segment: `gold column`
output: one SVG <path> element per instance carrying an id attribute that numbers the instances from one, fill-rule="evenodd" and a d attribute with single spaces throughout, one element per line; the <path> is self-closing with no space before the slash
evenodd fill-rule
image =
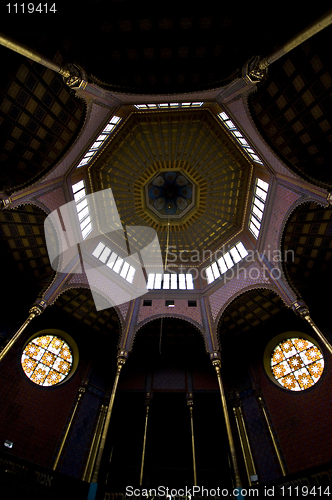
<path id="1" fill-rule="evenodd" d="M 259 394 L 257 397 L 260 405 L 267 425 L 272 441 L 277 457 L 278 462 L 282 472 L 283 476 L 286 476 L 287 473 L 279 450 L 269 418 L 266 411 L 264 402 L 261 396 Z"/>
<path id="2" fill-rule="evenodd" d="M 197 480 L 196 461 L 195 448 L 194 435 L 193 414 L 193 395 L 194 394 L 190 393 L 187 402 L 190 411 L 191 431 L 192 450 L 193 460 L 193 466 L 194 482 L 194 486 L 197 486 Z"/>
<path id="3" fill-rule="evenodd" d="M 140 480 L 139 485 L 142 486 L 143 482 L 144 463 L 145 459 L 146 441 L 147 430 L 148 420 L 150 401 L 151 397 L 150 393 L 147 393 L 147 397 L 145 403 L 146 407 L 145 424 L 143 441 L 143 445 L 141 463 L 140 476 Z"/>
<path id="4" fill-rule="evenodd" d="M 18 339 L 22 333 L 32 320 L 34 318 L 39 315 L 40 315 L 43 310 L 43 308 L 39 306 L 35 305 L 30 309 L 29 313 L 29 317 L 27 319 L 4 348 L 3 349 L 0 354 L 0 362 L 2 361 L 5 356 L 14 344 Z"/>
<path id="5" fill-rule="evenodd" d="M 238 464 L 236 455 L 235 448 L 230 422 L 227 406 L 224 390 L 221 377 L 221 361 L 219 357 L 215 351 L 213 354 L 212 363 L 216 371 L 217 376 L 218 380 L 221 397 L 222 404 L 226 427 L 230 450 L 231 459 L 232 463 L 235 481 L 235 488 L 242 488 L 241 480 L 239 472 Z"/>
<path id="6" fill-rule="evenodd" d="M 105 422 L 107 406 L 102 403 L 100 410 L 95 431 L 89 453 L 86 466 L 82 478 L 84 481 L 91 482 L 91 479 L 93 470 L 93 466 L 95 462 L 98 449 L 100 443 L 101 435 L 102 430 Z"/>
<path id="7" fill-rule="evenodd" d="M 70 72 L 59 65 L 50 59 L 41 55 L 36 51 L 27 47 L 24 45 L 14 40 L 8 36 L 0 33 L 0 45 L 1 45 L 26 57 L 54 71 L 67 78 L 70 76 Z"/>
<path id="8" fill-rule="evenodd" d="M 278 49 L 268 56 L 263 59 L 259 62 L 259 69 L 264 69 L 284 55 L 320 31 L 328 26 L 332 24 L 332 10 L 331 9 L 296 35 Z"/>
<path id="9" fill-rule="evenodd" d="M 240 399 L 237 396 L 236 406 L 233 406 L 233 410 L 235 418 L 239 436 L 246 469 L 249 485 L 252 486 L 251 476 L 255 476 L 257 475 L 256 471 L 249 441 L 243 416 Z M 257 482 L 254 483 L 257 484 Z"/>
<path id="10" fill-rule="evenodd" d="M 63 437 L 56 457 L 53 465 L 52 470 L 56 470 L 64 447 L 70 431 L 72 426 L 73 421 L 75 416 L 80 402 L 82 397 L 86 390 L 85 386 L 82 385 L 79 389 L 77 399 L 68 424 L 65 433 Z"/>
<path id="11" fill-rule="evenodd" d="M 305 303 L 303 301 L 299 300 L 300 301 L 295 301 L 292 305 L 293 310 L 297 314 L 303 319 L 307 321 L 316 333 L 319 338 L 323 343 L 331 355 L 332 353 L 332 346 L 311 318 L 309 310 Z"/>
<path id="12" fill-rule="evenodd" d="M 112 411 L 118 383 L 120 375 L 122 368 L 126 361 L 127 355 L 127 351 L 120 351 L 117 358 L 117 369 L 109 404 L 107 410 L 105 421 L 102 431 L 100 441 L 98 452 L 97 454 L 92 477 L 92 482 L 97 483 L 101 462 L 105 447 Z"/>

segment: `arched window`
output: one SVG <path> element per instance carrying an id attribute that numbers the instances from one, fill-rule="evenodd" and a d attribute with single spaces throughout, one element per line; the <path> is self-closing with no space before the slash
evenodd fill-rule
<path id="1" fill-rule="evenodd" d="M 66 341 L 57 335 L 47 334 L 48 335 L 37 336 L 28 342 L 23 351 L 21 359 L 21 364 L 25 374 L 33 382 L 41 386 L 52 386 L 58 384 L 67 378 L 71 371 L 73 364 L 73 355 L 72 350 Z"/>
<path id="2" fill-rule="evenodd" d="M 274 349 L 271 354 L 271 371 L 276 381 L 283 387 L 289 390 L 296 391 L 301 391 L 307 389 L 315 384 L 320 378 L 324 369 L 324 360 L 323 355 L 319 348 L 308 339 L 297 337 L 292 337 L 281 341 Z"/>

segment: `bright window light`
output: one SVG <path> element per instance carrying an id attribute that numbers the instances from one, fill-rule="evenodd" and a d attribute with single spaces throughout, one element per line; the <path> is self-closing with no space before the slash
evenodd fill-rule
<path id="1" fill-rule="evenodd" d="M 220 277 L 220 272 L 218 266 L 216 262 L 214 262 L 211 266 L 214 277 L 214 279 L 218 279 L 216 278 Z"/>
<path id="2" fill-rule="evenodd" d="M 237 248 L 240 254 L 242 259 L 246 257 L 248 254 L 248 252 L 244 246 L 242 242 L 238 242 L 236 245 Z"/>
<path id="3" fill-rule="evenodd" d="M 154 288 L 157 289 L 161 289 L 162 277 L 163 275 L 161 273 L 157 273 L 155 279 Z"/>
<path id="4" fill-rule="evenodd" d="M 230 253 L 235 264 L 242 260 L 241 256 L 238 251 L 236 247 L 236 246 L 230 249 Z"/>
<path id="5" fill-rule="evenodd" d="M 222 274 L 226 272 L 227 271 L 227 267 L 225 261 L 223 257 L 220 257 L 217 262 L 219 266 L 221 273 Z"/>
<path id="6" fill-rule="evenodd" d="M 118 256 L 115 252 L 113 252 L 110 257 L 106 265 L 111 269 L 112 269 L 116 260 Z"/>
<path id="7" fill-rule="evenodd" d="M 227 253 L 223 254 L 225 255 L 223 256 L 227 267 L 229 269 L 234 266 L 234 264 L 233 260 L 232 260 L 230 255 L 228 251 Z"/>
<path id="8" fill-rule="evenodd" d="M 134 276 L 136 271 L 136 269 L 123 259 L 115 252 L 112 252 L 112 250 L 102 242 L 99 242 L 92 254 L 95 257 L 101 262 L 118 274 L 120 273 L 120 277 L 124 279 L 129 283 L 133 283 Z M 154 273 L 151 278 L 154 279 Z"/>
<path id="9" fill-rule="evenodd" d="M 117 116 L 113 116 L 108 123 L 104 128 L 101 134 L 97 137 L 92 145 L 81 160 L 77 166 L 77 168 L 81 167 L 88 164 L 96 153 L 101 147 L 101 146 L 105 144 L 121 120 L 121 118 Z"/>
<path id="10" fill-rule="evenodd" d="M 129 283 L 133 283 L 133 281 L 136 270 L 133 266 L 130 266 L 129 269 L 126 279 Z"/>
<path id="11" fill-rule="evenodd" d="M 189 274 L 186 274 L 187 289 L 194 289 L 194 286 L 193 279 L 192 275 L 188 273 Z"/>
<path id="12" fill-rule="evenodd" d="M 144 109 L 156 109 L 177 108 L 199 107 L 200 107 L 205 103 L 201 102 L 186 102 L 184 103 L 163 103 L 155 104 L 157 103 L 147 104 L 139 104 L 135 105 L 136 108 L 141 110 Z"/>
<path id="13" fill-rule="evenodd" d="M 122 277 L 123 277 L 125 280 L 129 269 L 129 263 L 127 262 L 125 262 L 122 268 L 120 275 Z"/>
<path id="14" fill-rule="evenodd" d="M 154 287 L 155 274 L 154 273 L 150 273 L 148 276 L 147 287 L 149 289 L 153 289 Z"/>
<path id="15" fill-rule="evenodd" d="M 108 258 L 111 253 L 111 249 L 107 247 L 105 247 L 105 248 L 99 257 L 99 260 L 105 264 Z"/>
<path id="16" fill-rule="evenodd" d="M 171 274 L 171 289 L 177 289 L 178 285 L 177 287 L 177 275 L 175 274 Z"/>
<path id="17" fill-rule="evenodd" d="M 253 235 L 258 239 L 259 234 L 265 206 L 265 202 L 266 200 L 269 187 L 270 185 L 261 179 L 257 178 L 252 202 L 251 211 L 249 219 L 249 228 Z"/>
<path id="18" fill-rule="evenodd" d="M 251 148 L 249 144 L 241 132 L 237 129 L 235 124 L 233 122 L 228 116 L 225 112 L 222 112 L 217 115 L 220 119 L 226 126 L 249 157 L 258 163 L 263 164 L 263 163 L 255 151 Z"/>
<path id="19" fill-rule="evenodd" d="M 239 241 L 227 252 L 222 255 L 217 261 L 213 263 L 205 269 L 206 277 L 208 284 L 212 283 L 222 275 L 229 269 L 246 257 L 248 253 L 243 243 Z"/>
<path id="20" fill-rule="evenodd" d="M 105 246 L 102 242 L 100 242 L 95 249 L 92 254 L 97 258 L 99 258 L 99 255 L 100 257 L 102 251 L 104 250 Z"/>
<path id="21" fill-rule="evenodd" d="M 212 283 L 215 279 L 213 274 L 211 266 L 208 266 L 210 267 L 206 268 L 206 272 L 207 280 L 208 284 Z"/>
<path id="22" fill-rule="evenodd" d="M 174 290 L 178 289 L 185 290 L 194 290 L 194 285 L 193 278 L 191 274 L 178 273 L 171 273 L 159 274 L 149 273 L 147 283 L 147 289 L 161 289 L 161 288 L 169 290 L 170 289 Z"/>
<path id="23" fill-rule="evenodd" d="M 123 260 L 119 255 L 113 267 L 113 271 L 117 273 L 119 273 L 121 267 L 123 263 Z"/>
<path id="24" fill-rule="evenodd" d="M 86 197 L 87 195 L 84 180 L 82 180 L 72 185 L 72 189 L 74 197 L 76 204 L 76 208 L 80 225 L 81 233 L 84 240 L 92 230 L 92 224 L 90 216 L 89 206 L 88 201 Z"/>
<path id="25" fill-rule="evenodd" d="M 170 285 L 170 275 L 168 274 L 164 274 L 163 287 L 165 289 L 169 289 Z"/>
<path id="26" fill-rule="evenodd" d="M 186 289 L 186 281 L 185 274 L 180 274 L 178 275 L 179 281 L 179 289 Z"/>

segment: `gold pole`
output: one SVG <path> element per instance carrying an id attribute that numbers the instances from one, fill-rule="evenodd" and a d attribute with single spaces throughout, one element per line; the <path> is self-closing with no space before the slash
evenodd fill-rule
<path id="1" fill-rule="evenodd" d="M 253 486 L 252 485 L 251 475 L 256 475 L 255 467 L 247 434 L 244 420 L 242 410 L 240 405 L 233 408 L 235 418 L 243 455 L 249 484 L 249 486 Z"/>
<path id="2" fill-rule="evenodd" d="M 150 397 L 149 392 L 146 401 L 146 406 L 145 425 L 144 432 L 143 445 L 141 463 L 140 476 L 140 480 L 139 485 L 142 486 L 143 482 L 143 478 L 144 464 L 145 458 L 146 442 L 147 428 L 148 422 L 148 418 L 150 401 Z"/>
<path id="3" fill-rule="evenodd" d="M 249 485 L 250 486 L 252 485 L 250 477 L 249 465 L 247 459 L 246 453 L 243 441 L 242 434 L 240 427 L 240 425 L 237 412 L 237 408 L 233 407 L 233 410 L 237 427 L 239 437 L 242 451 L 243 456 L 245 464 L 247 474 Z"/>
<path id="4" fill-rule="evenodd" d="M 292 307 L 295 313 L 299 315 L 301 318 L 306 320 L 310 325 L 316 333 L 327 349 L 330 353 L 331 355 L 332 353 L 332 346 L 311 318 L 309 310 L 305 303 L 301 300 L 300 300 L 293 302 Z"/>
<path id="5" fill-rule="evenodd" d="M 245 437 L 245 440 L 247 444 L 248 453 L 249 455 L 252 468 L 252 474 L 256 476 L 257 474 L 253 458 L 250 444 L 248 436 L 246 429 L 245 423 L 241 406 L 239 406 L 238 411 L 239 409 L 240 420 L 241 420 L 244 433 Z"/>
<path id="6" fill-rule="evenodd" d="M 104 425 L 101 437 L 95 465 L 92 478 L 92 482 L 97 483 L 101 462 L 105 447 L 112 411 L 117 388 L 118 382 L 120 376 L 121 370 L 126 360 L 125 353 L 124 351 L 121 351 L 117 359 L 117 369 L 109 404 L 107 411 Z"/>
<path id="7" fill-rule="evenodd" d="M 273 444 L 277 457 L 283 476 L 286 476 L 286 470 L 283 464 L 282 458 L 277 445 L 271 425 L 267 414 L 265 408 L 264 403 L 261 397 L 262 396 L 258 396 L 258 399 L 262 409 L 264 417 L 268 427 L 269 431 Z"/>
<path id="8" fill-rule="evenodd" d="M 106 407 L 103 403 L 100 410 L 96 427 L 92 442 L 89 453 L 86 466 L 83 475 L 83 480 L 89 482 L 91 481 L 91 478 L 94 464 L 101 437 L 101 433 L 104 423 L 106 415 Z"/>
<path id="9" fill-rule="evenodd" d="M 194 436 L 193 413 L 193 401 L 192 397 L 188 399 L 187 404 L 189 408 L 190 412 L 191 430 L 192 451 L 193 459 L 193 466 L 194 482 L 194 486 L 197 486 L 197 480 L 196 461 L 195 449 Z M 192 396 L 192 394 L 189 395 Z"/>
<path id="10" fill-rule="evenodd" d="M 22 333 L 32 320 L 32 319 L 42 313 L 42 309 L 37 306 L 33 306 L 30 310 L 29 312 L 29 316 L 27 319 L 4 348 L 3 349 L 0 354 L 0 362 L 2 361 L 5 356 L 14 344 L 18 339 Z"/>
<path id="11" fill-rule="evenodd" d="M 213 359 L 212 363 L 216 371 L 218 380 L 221 397 L 222 404 L 226 427 L 227 434 L 230 448 L 230 452 L 233 469 L 235 481 L 235 488 L 242 488 L 237 459 L 236 456 L 235 447 L 231 429 L 230 421 L 227 406 L 224 390 L 221 377 L 221 363 L 220 359 Z"/>
<path id="12" fill-rule="evenodd" d="M 260 61 L 258 65 L 259 69 L 263 70 L 267 68 L 271 64 L 296 47 L 308 39 L 328 26 L 332 24 L 332 10 L 330 10 L 318 19 L 309 25 L 303 30 L 293 37 L 287 42 L 279 49 L 275 51 L 271 54 Z"/>
<path id="13" fill-rule="evenodd" d="M 61 442 L 52 470 L 56 470 L 64 447 L 73 422 L 75 416 L 81 399 L 83 394 L 85 393 L 85 387 L 80 387 L 76 403 L 74 408 L 72 412 L 70 420 L 68 424 L 64 435 Z"/>
<path id="14" fill-rule="evenodd" d="M 69 71 L 64 69 L 59 65 L 48 58 L 40 54 L 36 51 L 16 41 L 4 34 L 0 34 L 0 45 L 18 53 L 23 56 L 36 62 L 67 78 L 71 76 Z"/>

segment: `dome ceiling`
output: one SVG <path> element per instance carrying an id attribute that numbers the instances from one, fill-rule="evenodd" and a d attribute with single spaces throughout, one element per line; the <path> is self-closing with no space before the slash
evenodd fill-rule
<path id="1" fill-rule="evenodd" d="M 162 251 L 166 252 L 167 224 L 170 223 L 169 244 L 177 254 L 184 251 L 202 251 L 207 249 L 214 251 L 241 229 L 247 200 L 252 167 L 239 148 L 227 134 L 209 109 L 190 111 L 161 111 L 154 113 L 132 113 L 128 118 L 108 145 L 89 168 L 89 175 L 92 191 L 98 191 L 111 187 L 123 226 L 151 226 L 157 231 Z M 164 209 L 159 208 L 167 200 L 171 207 L 166 214 Z M 163 184 L 158 187 L 152 183 Z"/>

